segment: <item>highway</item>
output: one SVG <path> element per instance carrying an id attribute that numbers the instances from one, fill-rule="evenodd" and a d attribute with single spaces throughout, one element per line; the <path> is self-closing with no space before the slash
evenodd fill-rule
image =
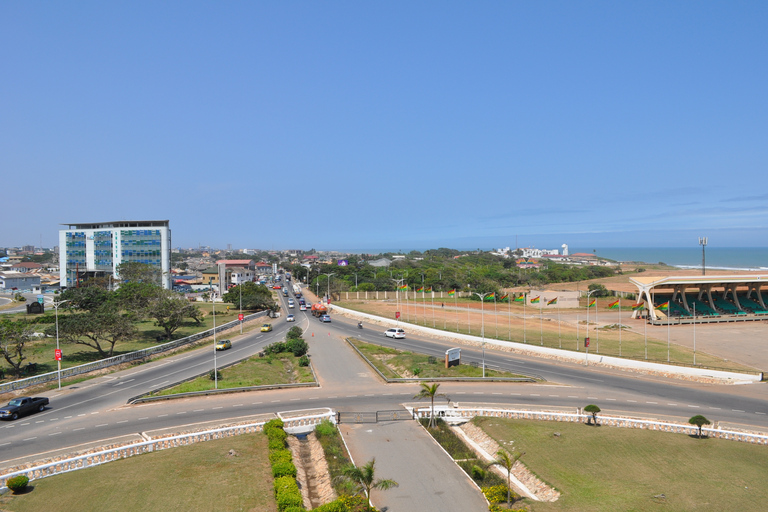
<path id="1" fill-rule="evenodd" d="M 129 398 L 213 368 L 213 345 L 92 379 L 43 394 L 51 399 L 51 406 L 46 411 L 11 422 L 0 423 L 0 464 L 3 468 L 81 449 L 141 438 L 140 433 L 189 430 L 205 425 L 214 425 L 260 417 L 273 412 L 327 407 L 347 411 L 369 411 L 401 408 L 402 403 L 410 403 L 420 387 L 416 384 L 384 384 L 360 359 L 344 341 L 344 337 L 355 336 L 363 340 L 433 355 L 441 360 L 447 348 L 458 345 L 450 342 L 409 335 L 404 341 L 385 338 L 384 327 L 369 325 L 357 330 L 356 321 L 333 314 L 333 323 L 321 323 L 309 314 L 287 307 L 286 297 L 279 296 L 283 304 L 282 316 L 273 320 L 274 330 L 265 334 L 256 330 L 239 337 L 235 332 L 226 336 L 233 340 L 233 349 L 217 353 L 218 364 L 225 364 L 256 353 L 267 344 L 283 339 L 285 331 L 295 324 L 285 322 L 286 315 L 293 312 L 310 346 L 310 356 L 320 384 L 318 388 L 289 389 L 227 394 L 127 406 Z M 737 386 L 707 385 L 527 357 L 491 349 L 486 346 L 485 359 L 488 365 L 526 374 L 538 375 L 547 380 L 543 383 L 443 383 L 440 388 L 453 402 L 528 407 L 553 407 L 573 409 L 595 402 L 606 413 L 686 420 L 697 413 L 730 426 L 768 429 L 768 402 L 765 397 L 765 384 Z M 462 346 L 462 362 L 481 361 L 481 350 Z"/>

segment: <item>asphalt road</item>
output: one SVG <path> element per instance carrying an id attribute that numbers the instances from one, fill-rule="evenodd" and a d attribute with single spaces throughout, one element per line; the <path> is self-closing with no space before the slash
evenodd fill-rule
<path id="1" fill-rule="evenodd" d="M 46 411 L 11 422 L 0 423 L 0 468 L 57 454 L 69 453 L 81 448 L 140 438 L 140 434 L 167 430 L 178 431 L 259 417 L 279 411 L 314 409 L 325 407 L 345 411 L 370 411 L 402 408 L 403 403 L 414 403 L 413 396 L 420 390 L 417 384 L 384 384 L 347 345 L 343 338 L 350 336 L 441 357 L 454 343 L 412 336 L 404 340 L 392 340 L 383 335 L 384 328 L 369 326 L 357 330 L 356 321 L 333 315 L 333 323 L 321 323 L 308 314 L 284 305 L 282 317 L 273 320 L 276 329 L 269 333 L 257 332 L 228 336 L 233 342 L 233 349 L 217 353 L 217 363 L 223 364 L 254 354 L 267 344 L 282 339 L 286 330 L 294 324 L 285 322 L 285 316 L 293 312 L 310 346 L 310 355 L 320 383 L 320 388 L 289 389 L 230 394 L 129 406 L 125 404 L 129 398 L 164 385 L 213 368 L 213 345 L 69 386 L 59 391 L 43 393 L 51 399 L 51 406 Z M 683 421 L 696 414 L 733 426 L 751 426 L 768 429 L 768 404 L 764 384 L 738 386 L 704 385 L 516 355 L 486 348 L 484 361 L 491 366 L 543 377 L 548 382 L 532 384 L 502 383 L 443 383 L 441 388 L 454 402 L 529 407 L 554 407 L 572 409 L 596 402 L 606 414 L 624 414 L 671 418 Z M 483 360 L 481 350 L 462 346 L 463 362 Z M 384 496 L 396 504 L 402 495 L 389 490 Z M 382 459 L 412 465 L 416 463 L 390 456 Z M 358 446 L 357 450 L 364 456 L 371 455 Z M 383 477 L 398 478 L 395 474 L 382 473 Z M 421 454 L 427 461 L 431 454 Z"/>

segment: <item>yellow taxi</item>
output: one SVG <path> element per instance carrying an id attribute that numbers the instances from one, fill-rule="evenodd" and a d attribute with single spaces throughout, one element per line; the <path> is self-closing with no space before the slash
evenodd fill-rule
<path id="1" fill-rule="evenodd" d="M 270 324 L 263 324 L 261 327 L 261 332 L 268 332 L 272 331 L 272 325 Z"/>
<path id="2" fill-rule="evenodd" d="M 223 350 L 230 349 L 232 345 L 231 346 L 231 342 L 228 338 L 223 340 L 219 340 L 216 342 L 215 349 L 218 350 Z"/>

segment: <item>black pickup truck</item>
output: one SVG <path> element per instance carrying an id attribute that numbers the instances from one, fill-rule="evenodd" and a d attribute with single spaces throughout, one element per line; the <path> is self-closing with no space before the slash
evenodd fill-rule
<path id="1" fill-rule="evenodd" d="M 43 411 L 49 403 L 49 399 L 46 397 L 20 397 L 11 400 L 9 404 L 0 408 L 0 418 L 15 420 L 20 416 L 38 411 Z"/>

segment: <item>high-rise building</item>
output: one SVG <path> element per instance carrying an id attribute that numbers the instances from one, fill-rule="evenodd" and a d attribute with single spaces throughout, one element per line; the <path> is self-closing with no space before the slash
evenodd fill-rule
<path id="1" fill-rule="evenodd" d="M 171 288 L 170 261 L 171 233 L 168 220 L 156 220 L 154 221 L 120 221 L 97 223 L 61 224 L 69 228 L 60 230 L 59 239 L 60 282 L 62 287 L 76 286 L 79 278 L 99 276 L 112 276 L 118 281 L 117 268 L 123 262 L 134 262 L 147 264 L 157 267 L 161 272 L 162 287 Z"/>

